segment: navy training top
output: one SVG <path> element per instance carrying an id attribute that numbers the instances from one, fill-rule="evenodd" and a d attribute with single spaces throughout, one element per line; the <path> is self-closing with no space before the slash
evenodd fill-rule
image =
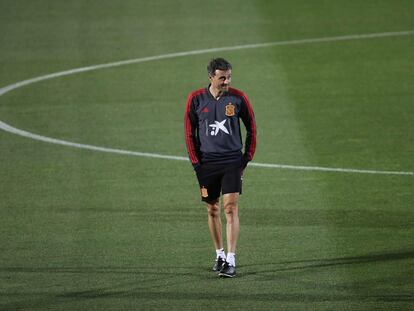
<path id="1" fill-rule="evenodd" d="M 219 99 L 214 98 L 210 92 L 209 87 L 197 90 L 189 94 L 187 102 L 185 117 L 185 135 L 187 150 L 192 164 L 194 168 L 204 163 L 211 163 L 224 164 L 242 160 L 244 166 L 253 159 L 256 147 L 256 125 L 253 111 L 249 101 L 244 93 L 239 90 L 230 87 L 228 92 L 224 93 Z M 240 118 L 246 129 L 246 133 L 244 153 L 242 153 L 243 146 L 240 125 Z"/>

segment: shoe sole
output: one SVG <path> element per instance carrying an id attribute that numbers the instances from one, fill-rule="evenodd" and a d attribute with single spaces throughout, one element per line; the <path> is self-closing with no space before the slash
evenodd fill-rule
<path id="1" fill-rule="evenodd" d="M 232 278 L 236 276 L 235 274 L 233 275 L 226 274 L 222 273 L 217 274 L 221 277 L 226 278 Z"/>

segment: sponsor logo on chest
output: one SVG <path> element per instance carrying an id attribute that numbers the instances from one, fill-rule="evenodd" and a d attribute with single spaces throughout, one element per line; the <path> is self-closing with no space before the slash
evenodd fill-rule
<path id="1" fill-rule="evenodd" d="M 227 122 L 227 119 L 223 119 L 225 120 L 219 121 L 215 120 L 213 124 L 208 124 L 208 128 L 206 130 L 206 135 L 216 136 L 221 132 L 228 135 L 231 135 L 231 128 L 230 131 L 227 127 L 227 126 L 231 125 L 229 124 L 226 126 L 226 122 L 230 123 L 230 119 L 228 120 L 229 122 Z M 234 116 L 236 112 L 236 106 L 230 102 L 225 106 L 225 116 L 230 117 Z M 211 111 L 211 108 L 210 110 L 206 107 L 201 110 L 202 113 L 207 113 Z M 207 120 L 206 122 L 206 127 L 207 125 Z"/>
<path id="2" fill-rule="evenodd" d="M 225 118 L 224 120 L 220 122 L 218 121 L 213 121 L 215 122 L 214 124 L 210 124 L 209 127 L 213 128 L 212 129 L 210 134 L 213 136 L 217 136 L 220 131 L 224 132 L 225 134 L 229 134 L 229 132 L 225 126 L 224 124 L 225 124 L 227 120 Z"/>

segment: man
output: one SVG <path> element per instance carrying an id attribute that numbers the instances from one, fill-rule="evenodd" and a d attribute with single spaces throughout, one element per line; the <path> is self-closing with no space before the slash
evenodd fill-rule
<path id="1" fill-rule="evenodd" d="M 255 152 L 256 144 L 256 128 L 253 110 L 245 94 L 238 90 L 230 87 L 232 72 L 232 65 L 223 58 L 215 58 L 209 63 L 207 68 L 210 84 L 205 88 L 197 90 L 189 94 L 185 114 L 185 136 L 188 154 L 194 168 L 200 186 L 201 198 L 207 204 L 209 230 L 216 250 L 216 261 L 213 268 L 221 277 L 234 277 L 236 273 L 235 253 L 239 230 L 238 201 L 242 188 L 242 176 L 248 162 L 252 160 Z M 221 192 L 226 220 L 227 256 L 224 252 L 222 234 L 221 212 L 219 199 Z M 244 154 L 240 126 L 240 118 L 246 129 Z"/>

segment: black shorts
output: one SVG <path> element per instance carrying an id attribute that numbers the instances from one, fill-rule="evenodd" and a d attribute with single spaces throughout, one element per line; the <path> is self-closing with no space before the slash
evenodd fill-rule
<path id="1" fill-rule="evenodd" d="M 216 200 L 220 197 L 220 194 L 233 193 L 242 193 L 242 165 L 238 161 L 237 163 L 227 164 L 203 164 L 197 171 L 197 176 L 200 187 L 201 197 L 202 201 L 208 202 L 212 202 Z"/>

